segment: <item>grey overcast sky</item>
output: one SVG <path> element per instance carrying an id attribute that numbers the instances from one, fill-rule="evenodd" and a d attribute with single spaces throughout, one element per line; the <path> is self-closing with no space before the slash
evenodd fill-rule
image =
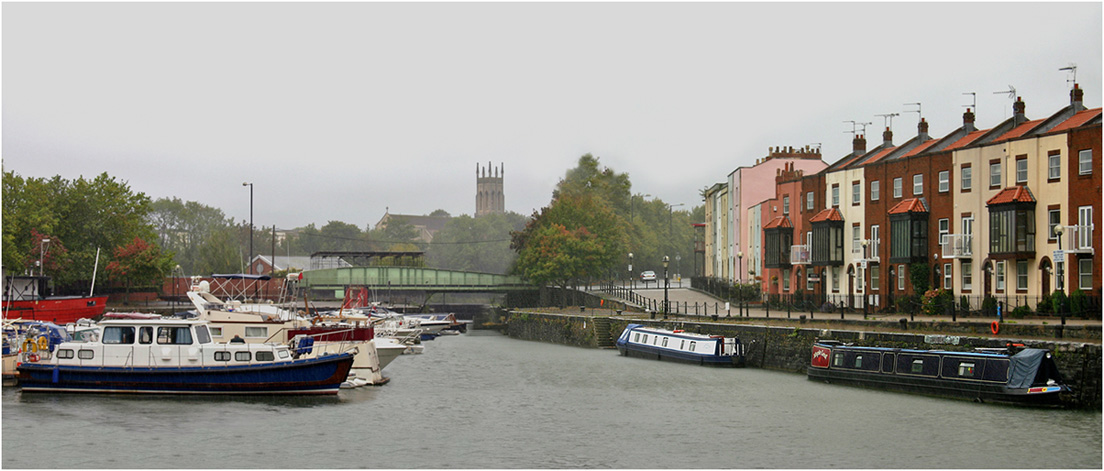
<path id="1" fill-rule="evenodd" d="M 870 148 L 878 144 L 886 121 L 878 114 L 901 113 L 891 122 L 898 145 L 916 134 L 917 101 L 935 137 L 961 126 L 961 115 L 976 97 L 977 125 L 987 129 L 1010 116 L 1009 85 L 1026 101 L 1028 118 L 1043 118 L 1069 103 L 1070 74 L 1059 69 L 1075 63 L 1087 107 L 1101 107 L 1102 3 L 103 3 L 3 3 L 2 7 L 2 168 L 27 177 L 94 177 L 104 171 L 153 198 L 176 197 L 220 208 L 239 221 L 249 217 L 249 194 L 242 181 L 255 183 L 255 224 L 288 228 L 337 220 L 364 227 L 378 221 L 388 206 L 394 214 L 426 214 L 441 208 L 454 215 L 474 213 L 476 165 L 505 164 L 506 209 L 526 215 L 548 203 L 554 186 L 584 153 L 594 153 L 603 165 L 630 174 L 634 193 L 650 194 L 672 204 L 701 205 L 700 191 L 768 153 L 768 147 L 819 144 L 829 164 L 851 151 L 851 120 L 865 123 Z"/>

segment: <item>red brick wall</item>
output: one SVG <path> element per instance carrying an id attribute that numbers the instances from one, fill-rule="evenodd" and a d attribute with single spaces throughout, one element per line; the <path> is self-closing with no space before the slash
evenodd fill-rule
<path id="1" fill-rule="evenodd" d="M 1069 206 L 1065 211 L 1065 220 L 1080 223 L 1077 219 L 1079 206 L 1093 206 L 1093 246 L 1095 254 L 1078 254 L 1082 257 L 1091 257 L 1093 261 L 1093 291 L 1087 294 L 1100 296 L 1102 293 L 1101 260 L 1103 256 L 1101 242 L 1101 234 L 1104 230 L 1101 224 L 1102 175 L 1101 160 L 1101 124 L 1073 129 L 1068 135 L 1069 150 L 1067 164 L 1069 179 Z M 1078 288 L 1078 263 L 1076 257 L 1067 257 L 1067 294 Z M 1079 152 L 1084 149 L 1092 149 L 1093 167 L 1091 175 L 1079 175 Z"/>

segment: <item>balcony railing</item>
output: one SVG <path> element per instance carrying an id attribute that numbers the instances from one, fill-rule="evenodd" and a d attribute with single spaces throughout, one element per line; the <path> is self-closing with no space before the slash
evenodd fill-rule
<path id="1" fill-rule="evenodd" d="M 797 265 L 810 264 L 811 260 L 811 252 L 808 245 L 792 245 L 790 253 L 790 261 L 791 265 Z"/>
<path id="2" fill-rule="evenodd" d="M 1093 225 L 1077 225 L 1075 226 L 1066 226 L 1063 236 L 1067 237 L 1066 241 L 1065 251 L 1072 253 L 1093 253 Z"/>
<path id="3" fill-rule="evenodd" d="M 943 236 L 941 246 L 942 258 L 948 259 L 963 258 L 972 258 L 972 234 L 947 234 Z"/>

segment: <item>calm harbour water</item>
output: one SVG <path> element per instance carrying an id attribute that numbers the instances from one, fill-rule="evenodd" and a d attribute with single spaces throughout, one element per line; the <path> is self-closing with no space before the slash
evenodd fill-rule
<path id="1" fill-rule="evenodd" d="M 614 350 L 595 350 L 516 340 L 491 332 L 477 331 L 427 342 L 424 354 L 398 358 L 385 371 L 392 381 L 384 386 L 341 391 L 336 398 L 139 397 L 100 395 L 21 394 L 17 388 L 4 388 L 2 406 L 2 468 L 1096 468 L 1102 467 L 1102 417 L 1099 411 L 1040 410 L 907 395 L 811 382 L 803 375 L 752 369 L 716 369 L 622 357 Z"/>

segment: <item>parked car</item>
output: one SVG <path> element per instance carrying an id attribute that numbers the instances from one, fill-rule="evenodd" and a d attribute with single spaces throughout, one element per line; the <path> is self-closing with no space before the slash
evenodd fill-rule
<path id="1" fill-rule="evenodd" d="M 641 279 L 643 282 L 656 281 L 656 275 L 654 271 L 645 271 L 641 273 Z"/>

